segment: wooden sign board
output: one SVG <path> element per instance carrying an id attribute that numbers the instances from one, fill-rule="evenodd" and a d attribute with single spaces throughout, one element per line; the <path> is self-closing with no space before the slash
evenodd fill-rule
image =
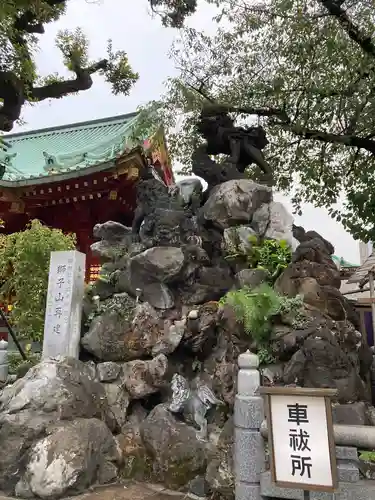
<path id="1" fill-rule="evenodd" d="M 338 485 L 335 446 L 334 440 L 331 404 L 331 398 L 336 395 L 336 391 L 329 389 L 317 389 L 282 387 L 263 387 L 259 390 L 265 397 L 266 416 L 267 420 L 272 480 L 278 487 L 301 489 L 305 491 L 313 491 L 332 492 L 336 490 Z"/>

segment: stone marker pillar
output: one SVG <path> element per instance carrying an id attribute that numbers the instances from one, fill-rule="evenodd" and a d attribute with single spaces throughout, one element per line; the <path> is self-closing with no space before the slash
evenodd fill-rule
<path id="1" fill-rule="evenodd" d="M 69 356 L 78 358 L 80 341 L 82 308 L 82 304 L 84 292 L 86 255 L 77 251 L 60 251 L 51 253 L 48 290 L 47 299 L 44 332 L 43 351 L 42 358 L 61 356 Z"/>
<path id="2" fill-rule="evenodd" d="M 264 419 L 263 398 L 257 394 L 260 384 L 260 375 L 258 370 L 259 362 L 258 357 L 248 351 L 239 356 L 238 360 L 239 368 L 237 394 L 235 399 L 234 418 L 234 461 L 235 483 L 235 500 L 262 500 L 260 489 L 260 475 L 265 468 L 264 442 L 260 432 L 261 425 Z"/>

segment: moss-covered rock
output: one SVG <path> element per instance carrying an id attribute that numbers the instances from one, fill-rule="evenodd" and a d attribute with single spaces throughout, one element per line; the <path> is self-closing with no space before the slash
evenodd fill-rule
<path id="1" fill-rule="evenodd" d="M 155 407 L 141 425 L 141 437 L 152 462 L 154 477 L 170 488 L 179 488 L 185 485 L 191 480 L 198 475 L 204 473 L 206 466 L 206 452 L 205 443 L 197 440 L 195 430 L 183 422 L 179 421 L 170 413 L 165 405 L 162 404 Z"/>
<path id="2" fill-rule="evenodd" d="M 118 361 L 135 358 L 127 358 L 128 350 L 126 343 L 126 336 L 132 329 L 132 324 L 136 311 L 136 302 L 127 293 L 115 295 L 111 298 L 100 303 L 99 308 L 94 311 L 88 319 L 91 322 L 88 331 L 82 339 L 82 344 L 85 349 L 102 361 Z"/>
<path id="3" fill-rule="evenodd" d="M 150 480 L 152 475 L 152 462 L 150 457 L 147 453 L 146 449 L 142 441 L 138 426 L 128 425 L 122 429 L 122 433 L 117 438 L 118 443 L 121 450 L 123 459 L 120 470 L 121 477 L 125 479 L 132 479 L 140 481 Z"/>

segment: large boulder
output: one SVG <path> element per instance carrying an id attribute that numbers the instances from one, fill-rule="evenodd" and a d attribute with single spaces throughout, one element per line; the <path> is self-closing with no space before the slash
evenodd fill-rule
<path id="1" fill-rule="evenodd" d="M 118 361 L 135 358 L 129 358 L 128 347 L 126 343 L 127 334 L 132 331 L 132 326 L 136 311 L 136 302 L 127 293 L 118 294 L 102 303 L 98 316 L 94 317 L 88 332 L 81 338 L 81 343 L 85 350 L 93 355 L 101 361 Z"/>
<path id="2" fill-rule="evenodd" d="M 307 242 L 313 240 L 319 239 L 323 244 L 328 254 L 332 255 L 335 251 L 334 246 L 317 232 L 313 230 L 306 232 L 304 228 L 300 226 L 293 225 L 292 229 L 293 231 L 293 235 L 295 239 L 301 243 Z"/>
<path id="3" fill-rule="evenodd" d="M 240 353 L 245 351 L 251 347 L 252 339 L 244 332 L 243 325 L 238 322 L 236 315 L 232 307 L 228 306 L 221 306 L 215 318 L 216 325 L 215 332 L 216 342 L 211 351 L 205 358 L 202 364 L 201 378 L 212 388 L 219 399 L 226 403 L 229 407 L 233 408 L 235 396 L 237 389 L 236 385 L 238 368 L 237 358 Z"/>
<path id="4" fill-rule="evenodd" d="M 164 246 L 150 248 L 132 258 L 130 262 L 130 266 L 132 281 L 137 281 L 136 286 L 142 289 L 143 285 L 154 281 L 167 283 L 176 279 L 180 274 L 184 265 L 184 255 L 181 248 Z"/>
<path id="5" fill-rule="evenodd" d="M 127 417 L 127 412 L 130 402 L 130 396 L 123 380 L 120 379 L 116 381 L 111 383 L 104 383 L 103 386 L 104 387 L 109 409 L 112 415 L 116 422 L 118 430 L 126 423 Z"/>
<path id="6" fill-rule="evenodd" d="M 272 191 L 269 187 L 259 184 L 247 179 L 237 179 L 225 182 L 213 188 L 208 199 L 202 208 L 201 216 L 203 220 L 211 223 L 223 230 L 226 228 L 240 224 L 247 224 L 251 223 L 254 213 L 259 209 L 262 204 L 270 202 L 272 198 Z"/>
<path id="7" fill-rule="evenodd" d="M 296 383 L 301 386 L 321 388 L 330 387 L 338 390 L 338 400 L 343 403 L 361 400 L 368 398 L 366 386 L 367 375 L 372 362 L 371 351 L 363 340 L 360 332 L 348 321 L 334 321 L 328 316 L 323 314 L 317 310 L 308 306 L 300 313 L 305 317 L 299 319 L 299 329 L 292 325 L 275 325 L 270 346 L 272 352 L 284 365 L 282 377 L 285 384 L 292 384 Z"/>
<path id="8" fill-rule="evenodd" d="M 337 425 L 345 425 L 358 426 L 371 425 L 368 418 L 371 413 L 371 408 L 363 400 L 358 402 L 349 404 L 337 404 L 332 406 L 332 413 L 333 423 Z"/>
<path id="9" fill-rule="evenodd" d="M 98 378 L 100 382 L 111 382 L 117 380 L 118 377 L 121 371 L 121 366 L 119 363 L 111 362 L 104 362 L 96 365 L 96 370 Z"/>
<path id="10" fill-rule="evenodd" d="M 297 295 L 301 295 L 305 303 L 310 305 L 337 321 L 341 321 L 347 319 L 353 323 L 359 329 L 359 318 L 357 312 L 349 301 L 336 287 L 328 285 L 321 286 L 315 278 L 306 277 L 299 279 L 286 279 L 283 274 L 277 281 L 275 285 L 276 290 L 280 293 L 292 297 Z M 287 268 L 286 273 L 290 273 Z"/>
<path id="11" fill-rule="evenodd" d="M 227 265 L 225 266 L 219 265 L 210 267 L 206 266 L 197 269 L 195 273 L 195 278 L 193 283 L 189 284 L 183 284 L 178 289 L 178 290 L 182 303 L 187 305 L 202 304 L 205 302 L 214 301 L 218 301 L 233 286 L 234 280 L 231 270 Z"/>
<path id="12" fill-rule="evenodd" d="M 292 258 L 293 262 L 304 260 L 308 260 L 322 264 L 325 264 L 331 267 L 336 266 L 336 265 L 332 259 L 330 253 L 328 252 L 326 243 L 322 239 L 318 238 L 314 238 L 314 239 L 303 241 L 297 248 L 294 253 Z"/>
<path id="13" fill-rule="evenodd" d="M 150 248 L 135 255 L 130 259 L 126 267 L 116 274 L 116 287 L 118 291 L 128 292 L 135 296 L 138 288 L 141 294 L 141 299 L 148 302 L 154 307 L 161 309 L 168 309 L 173 307 L 174 303 L 174 297 L 169 285 L 179 279 L 184 281 L 184 276 L 183 271 L 185 263 L 185 256 L 181 248 L 169 246 L 160 246 Z"/>
<path id="14" fill-rule="evenodd" d="M 187 484 L 188 482 L 199 474 L 204 473 L 206 466 L 206 453 L 204 443 L 197 440 L 195 429 L 176 419 L 168 410 L 166 406 L 162 404 L 155 407 L 141 425 L 141 436 L 147 450 L 152 460 L 153 468 L 153 472 L 159 481 L 171 488 L 177 488 Z"/>
<path id="15" fill-rule="evenodd" d="M 118 310 L 108 307 L 101 315 L 94 319 L 89 330 L 83 337 L 81 342 L 85 350 L 96 356 L 100 361 L 129 361 L 163 352 L 168 354 L 174 351 L 178 345 L 183 335 L 183 325 L 162 319 L 152 306 L 147 303 L 137 303 L 125 294 L 120 294 L 123 296 L 124 310 Z"/>
<path id="16" fill-rule="evenodd" d="M 117 293 L 128 293 L 135 297 L 140 290 L 142 301 L 147 302 L 153 307 L 160 309 L 171 309 L 174 305 L 174 297 L 170 288 L 166 283 L 154 281 L 153 282 L 150 276 L 138 275 L 137 273 L 133 274 L 130 266 L 130 260 L 125 267 L 116 271 L 111 277 L 114 284 L 115 289 Z"/>
<path id="17" fill-rule="evenodd" d="M 267 282 L 268 278 L 267 272 L 263 269 L 244 269 L 235 274 L 235 282 L 236 288 L 242 288 L 246 287 L 252 289 L 254 289 Z"/>
<path id="18" fill-rule="evenodd" d="M 102 262 L 113 261 L 117 261 L 127 254 L 131 245 L 133 240 L 132 236 L 131 229 L 117 222 L 109 221 L 102 224 L 97 224 L 94 226 L 93 233 L 95 239 L 100 240 L 91 245 L 91 250 L 95 256 L 99 256 Z"/>
<path id="19" fill-rule="evenodd" d="M 296 383 L 305 387 L 328 388 L 332 388 L 337 389 L 338 394 L 337 398 L 339 402 L 351 402 L 361 400 L 366 397 L 366 390 L 365 383 L 360 376 L 357 360 L 350 356 L 342 349 L 330 330 L 321 330 L 311 334 L 304 340 L 303 345 L 292 357 L 285 367 L 284 372 L 284 383 L 288 384 L 292 384 Z"/>
<path id="20" fill-rule="evenodd" d="M 58 498 L 82 492 L 94 483 L 103 484 L 111 482 L 117 478 L 117 471 L 121 457 L 117 443 L 107 426 L 98 419 L 77 419 L 71 422 L 60 422 L 46 429 L 47 436 L 35 443 L 30 449 L 25 473 L 16 486 L 15 491 L 18 496 L 30 497 L 30 493 L 42 499 L 53 498 Z"/>
<path id="21" fill-rule="evenodd" d="M 292 230 L 294 218 L 293 217 L 284 206 L 281 202 L 271 202 L 269 205 L 269 224 L 264 235 L 265 238 L 277 240 L 283 240 L 287 241 L 290 247 L 294 249 L 296 247 L 296 243 L 294 239 Z"/>
<path id="22" fill-rule="evenodd" d="M 178 345 L 183 333 L 174 331 L 170 321 L 162 319 L 152 306 L 146 302 L 137 304 L 131 330 L 127 334 L 124 340 L 127 352 L 126 360 L 132 360 L 143 357 L 152 355 L 159 352 L 163 352 L 168 354 L 174 351 Z"/>
<path id="23" fill-rule="evenodd" d="M 314 231 L 306 232 L 301 228 L 293 226 L 294 233 L 301 242 L 293 254 L 292 261 L 275 283 L 275 289 L 280 293 L 292 297 L 298 295 L 302 295 L 305 303 L 310 304 L 337 321 L 348 319 L 358 328 L 359 318 L 351 304 L 340 292 L 341 282 L 340 273 L 330 255 L 334 250 L 331 244 Z"/>
<path id="24" fill-rule="evenodd" d="M 220 399 L 228 405 L 233 408 L 237 386 L 236 382 L 238 370 L 237 359 L 238 351 L 231 337 L 226 336 L 224 332 L 220 331 L 217 340 L 217 344 L 210 355 L 204 361 L 202 367 L 202 373 L 201 377 L 207 384 L 211 386 Z"/>
<path id="25" fill-rule="evenodd" d="M 123 365 L 123 374 L 122 376 L 124 385 L 133 399 L 140 399 L 159 391 L 165 381 L 164 379 L 167 373 L 168 367 L 168 359 L 164 354 L 160 354 L 151 360 L 137 360 L 128 362 Z"/>
<path id="26" fill-rule="evenodd" d="M 116 437 L 122 454 L 122 461 L 120 473 L 124 479 L 131 479 L 141 481 L 149 480 L 152 472 L 152 463 L 151 458 L 148 454 L 141 437 L 140 427 L 142 422 L 147 418 L 147 413 L 143 407 L 139 404 L 135 403 L 130 414 L 127 422 L 123 427 L 120 434 Z"/>
<path id="27" fill-rule="evenodd" d="M 0 488 L 8 492 L 14 492 L 14 487 L 20 479 L 26 465 L 30 447 L 43 436 L 49 426 L 60 421 L 73 420 L 79 418 L 91 419 L 95 418 L 106 422 L 111 429 L 115 429 L 115 422 L 109 410 L 104 389 L 100 383 L 95 381 L 93 372 L 90 367 L 79 361 L 72 358 L 57 358 L 46 360 L 30 369 L 27 374 L 12 385 L 5 388 L 0 395 L 0 438 L 2 445 L 0 449 Z"/>
<path id="28" fill-rule="evenodd" d="M 251 226 L 256 233 L 263 238 L 278 240 L 286 240 L 291 248 L 295 247 L 295 240 L 293 236 L 293 217 L 287 210 L 282 203 L 272 201 L 269 203 L 265 203 L 254 213 Z"/>
<path id="29" fill-rule="evenodd" d="M 340 289 L 341 282 L 339 270 L 335 267 L 328 266 L 324 264 L 315 262 L 308 260 L 302 260 L 300 261 L 291 263 L 280 276 L 277 281 L 275 287 L 282 293 L 291 296 L 295 295 L 298 288 L 299 280 L 306 278 L 314 278 L 320 286 L 328 286 Z"/>
<path id="30" fill-rule="evenodd" d="M 199 355 L 209 355 L 212 351 L 212 347 L 217 343 L 217 333 L 216 329 L 217 323 L 217 318 L 218 304 L 214 302 L 209 302 L 190 310 L 187 316 L 186 327 L 182 343 L 185 349 Z"/>

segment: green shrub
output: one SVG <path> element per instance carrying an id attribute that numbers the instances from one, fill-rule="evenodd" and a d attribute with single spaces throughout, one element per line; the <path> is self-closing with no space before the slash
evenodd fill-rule
<path id="1" fill-rule="evenodd" d="M 264 284 L 259 287 L 252 290 L 246 287 L 238 290 L 228 292 L 219 302 L 223 305 L 230 305 L 234 310 L 237 320 L 243 323 L 245 332 L 250 335 L 256 340 L 259 345 L 265 345 L 269 341 L 272 330 L 272 318 L 278 315 L 286 314 L 292 312 L 297 316 L 303 302 L 301 297 L 288 298 L 280 295 L 267 284 Z"/>
<path id="2" fill-rule="evenodd" d="M 0 236 L 0 300 L 4 302 L 11 300 L 13 307 L 9 316 L 10 322 L 15 325 L 20 338 L 24 338 L 39 342 L 43 335 L 46 299 L 48 286 L 50 255 L 51 251 L 62 251 L 75 249 L 75 235 L 66 235 L 62 231 L 44 226 L 39 220 L 33 220 L 25 231 Z"/>

